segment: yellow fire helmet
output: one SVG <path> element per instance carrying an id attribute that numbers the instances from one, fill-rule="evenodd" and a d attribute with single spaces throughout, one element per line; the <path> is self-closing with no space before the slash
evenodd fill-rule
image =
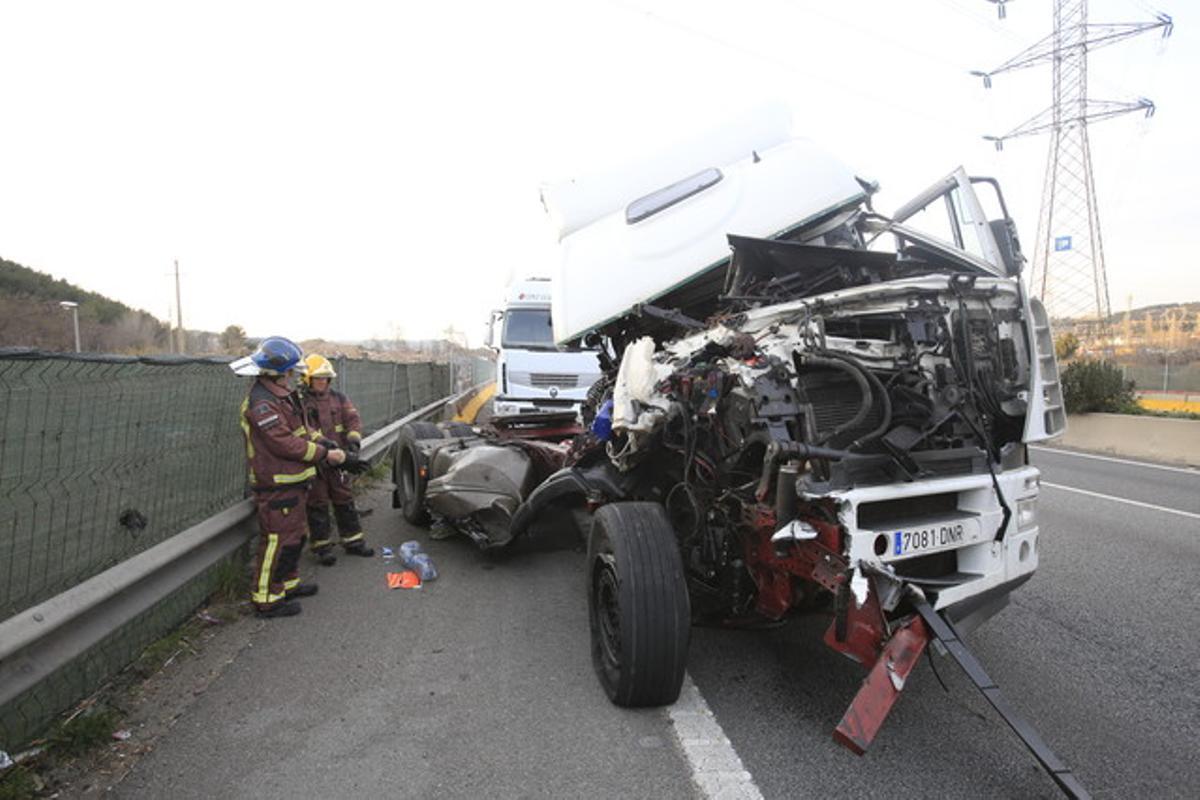
<path id="1" fill-rule="evenodd" d="M 307 368 L 306 373 L 301 377 L 305 383 L 310 383 L 312 378 L 327 378 L 331 379 L 336 377 L 336 373 L 331 363 L 328 359 L 321 355 L 313 353 L 305 357 L 304 362 Z"/>

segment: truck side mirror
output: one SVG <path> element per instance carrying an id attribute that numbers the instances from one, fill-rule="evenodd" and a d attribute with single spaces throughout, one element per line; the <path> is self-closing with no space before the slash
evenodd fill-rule
<path id="1" fill-rule="evenodd" d="M 485 342 L 486 346 L 492 349 L 497 349 L 496 340 L 496 324 L 502 317 L 502 312 L 498 310 L 494 310 L 490 313 Z"/>
<path id="2" fill-rule="evenodd" d="M 988 223 L 1000 253 L 1007 274 L 1012 277 L 1017 277 L 1021 273 L 1025 260 L 1022 253 L 1014 222 L 1008 217 L 1002 219 L 992 220 Z"/>

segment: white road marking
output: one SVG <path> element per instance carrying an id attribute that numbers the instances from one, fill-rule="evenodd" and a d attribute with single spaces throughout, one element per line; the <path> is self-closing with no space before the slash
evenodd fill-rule
<path id="1" fill-rule="evenodd" d="M 1146 462 L 1099 455 L 1043 446 L 1029 445 L 1029 449 L 1063 455 L 1143 467 L 1188 474 L 1200 477 L 1200 470 L 1190 468 L 1169 466 Z"/>
<path id="2" fill-rule="evenodd" d="M 712 800 L 763 800 L 763 796 L 753 781 L 711 710 L 688 674 L 685 673 L 680 696 L 669 712 L 675 735 L 691 769 L 693 779 L 703 796 Z"/>
<path id="3" fill-rule="evenodd" d="M 1041 481 L 1041 486 L 1072 492 L 1092 497 L 1100 498 L 1135 506 L 1200 520 L 1200 514 L 1147 503 L 1063 485 Z"/>

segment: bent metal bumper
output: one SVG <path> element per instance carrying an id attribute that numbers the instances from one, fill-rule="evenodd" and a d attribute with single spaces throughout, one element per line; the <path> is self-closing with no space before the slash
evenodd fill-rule
<path id="1" fill-rule="evenodd" d="M 912 601 L 917 613 L 907 618 L 893 633 L 834 732 L 834 740 L 861 756 L 870 745 L 907 682 L 908 678 L 930 641 L 936 640 L 950 655 L 1067 797 L 1086 798 L 1091 797 L 1081 783 L 1026 720 L 1006 701 L 998 687 L 966 645 L 947 613 L 935 611 L 918 593 Z"/>
<path id="2" fill-rule="evenodd" d="M 864 755 L 904 688 L 911 672 L 933 636 L 930 627 L 916 614 L 903 620 L 893 629 L 855 697 L 834 732 L 834 739 L 857 755 Z M 1026 574 L 940 611 L 960 634 L 963 622 L 989 618 L 1007 604 L 1009 593 L 1031 577 Z M 921 596 L 910 588 L 910 594 Z"/>
<path id="3" fill-rule="evenodd" d="M 930 640 L 929 630 L 920 617 L 913 616 L 893 633 L 834 732 L 834 739 L 857 755 L 863 755 L 875 737 L 896 701 Z"/>
<path id="4" fill-rule="evenodd" d="M 1029 578 L 1038 567 L 1038 529 L 1035 508 L 1041 473 L 1030 465 L 997 473 L 997 483 L 1012 514 L 1003 532 L 1004 511 L 988 474 L 976 474 L 846 490 L 828 495 L 839 503 L 839 517 L 846 531 L 847 561 L 888 573 L 931 594 L 934 609 L 969 608 L 977 612 L 1002 608 L 1004 603 L 971 603 L 972 599 L 982 595 L 997 599 Z M 900 532 L 925 526 L 935 526 L 957 521 L 964 523 L 968 530 L 961 543 L 931 553 L 947 562 L 943 570 L 914 569 L 922 560 L 921 554 L 896 553 L 892 545 Z M 912 514 L 905 509 L 935 506 L 941 511 Z M 988 616 L 978 612 L 965 626 L 972 628 Z M 966 614 L 954 613 L 955 620 L 963 621 Z"/>

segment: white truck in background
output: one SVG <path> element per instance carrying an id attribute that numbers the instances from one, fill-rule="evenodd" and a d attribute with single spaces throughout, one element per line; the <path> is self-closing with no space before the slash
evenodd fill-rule
<path id="1" fill-rule="evenodd" d="M 504 307 L 492 313 L 488 334 L 488 345 L 497 352 L 497 389 L 493 402 L 493 414 L 500 417 L 578 409 L 592 384 L 602 375 L 596 352 L 577 348 L 561 349 L 555 345 L 551 316 L 551 281 L 546 278 L 530 278 L 512 284 L 506 292 Z"/>

